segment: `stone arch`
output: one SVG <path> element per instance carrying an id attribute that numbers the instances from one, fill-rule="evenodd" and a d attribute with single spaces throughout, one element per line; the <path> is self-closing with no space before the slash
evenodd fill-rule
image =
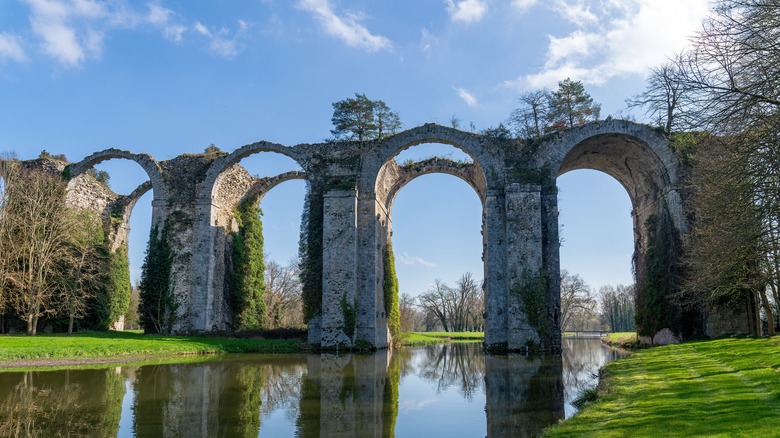
<path id="1" fill-rule="evenodd" d="M 480 172 L 475 164 L 455 161 L 436 157 L 405 165 L 399 165 L 394 161 L 388 162 L 385 168 L 386 175 L 395 175 L 394 181 L 391 185 L 382 187 L 382 191 L 378 191 L 377 196 L 384 204 L 386 211 L 391 212 L 393 203 L 400 190 L 407 184 L 418 177 L 429 174 L 438 173 L 454 176 L 466 182 L 476 193 L 484 207 L 484 201 L 486 193 L 486 183 L 484 175 Z"/>
<path id="2" fill-rule="evenodd" d="M 155 203 L 164 202 L 167 198 L 167 193 L 162 174 L 162 171 L 158 163 L 148 154 L 138 154 L 123 150 L 112 148 L 93 153 L 77 163 L 70 164 L 66 169 L 66 173 L 71 181 L 93 167 L 101 162 L 112 159 L 126 159 L 135 162 L 141 166 L 148 176 L 151 183 L 151 187 L 154 193 L 154 199 Z"/>
<path id="3" fill-rule="evenodd" d="M 659 251 L 663 252 L 659 259 L 669 264 L 665 269 L 672 273 L 679 262 L 681 239 L 688 230 L 689 226 L 681 196 L 682 184 L 682 168 L 664 133 L 648 126 L 621 120 L 608 120 L 588 124 L 565 132 L 555 141 L 548 143 L 543 151 L 549 159 L 548 163 L 554 177 L 579 169 L 588 169 L 600 171 L 614 178 L 624 187 L 631 201 L 634 239 L 634 250 L 632 260 L 635 280 L 638 287 L 635 304 L 638 314 L 650 314 L 659 310 L 646 296 L 643 291 L 650 290 L 649 264 L 657 262 L 650 258 L 651 238 L 658 233 L 669 240 Z M 670 304 L 662 312 L 683 312 L 678 315 L 678 327 L 672 330 L 688 330 L 681 321 L 695 321 L 700 317 L 694 312 L 683 315 L 685 311 Z M 664 294 L 674 294 L 673 287 L 661 285 Z M 639 331 L 647 331 L 648 327 L 639 326 Z M 695 335 L 693 331 L 684 336 Z"/>
<path id="4" fill-rule="evenodd" d="M 219 189 L 220 184 L 226 173 L 243 159 L 251 155 L 262 152 L 275 152 L 293 159 L 300 166 L 305 169 L 303 165 L 303 156 L 302 152 L 294 148 L 274 143 L 263 141 L 246 145 L 237 149 L 231 153 L 223 156 L 215 160 L 209 168 L 204 179 L 199 185 L 198 194 L 199 203 L 212 203 L 216 201 L 216 194 Z"/>
<path id="5" fill-rule="evenodd" d="M 566 131 L 558 140 L 549 144 L 544 151 L 549 158 L 548 162 L 555 176 L 577 169 L 590 169 L 603 172 L 615 178 L 626 190 L 631 200 L 634 212 L 639 217 L 647 216 L 659 208 L 659 202 L 665 201 L 677 229 L 683 233 L 688 229 L 683 210 L 680 195 L 680 165 L 669 145 L 668 139 L 657 130 L 648 126 L 622 120 L 610 120 L 592 123 Z"/>
<path id="6" fill-rule="evenodd" d="M 263 197 L 275 187 L 284 182 L 292 180 L 306 180 L 307 177 L 305 172 L 299 171 L 290 171 L 275 176 L 256 179 L 253 185 L 248 190 L 241 200 L 242 201 L 254 200 L 261 203 Z"/>
<path id="7" fill-rule="evenodd" d="M 246 145 L 216 159 L 210 165 L 202 181 L 197 184 L 195 207 L 198 216 L 194 226 L 195 245 L 197 249 L 192 256 L 193 263 L 199 266 L 199 271 L 195 273 L 189 300 L 189 308 L 191 329 L 197 331 L 224 330 L 230 327 L 229 315 L 225 308 L 226 298 L 226 271 L 225 261 L 229 243 L 229 232 L 238 230 L 233 215 L 233 208 L 252 191 L 262 195 L 264 186 L 266 191 L 286 178 L 297 179 L 305 178 L 307 174 L 300 172 L 295 174 L 291 172 L 265 180 L 253 178 L 238 164 L 242 159 L 259 152 L 275 152 L 291 158 L 303 168 L 305 153 L 300 149 L 263 141 Z"/>
<path id="8" fill-rule="evenodd" d="M 476 166 L 486 178 L 486 187 L 497 187 L 502 182 L 498 180 L 499 170 L 502 163 L 500 149 L 489 143 L 489 138 L 479 135 L 430 123 L 404 131 L 378 143 L 378 146 L 366 153 L 374 156 L 364 161 L 358 185 L 358 190 L 364 193 L 376 193 L 381 173 L 386 164 L 399 153 L 414 146 L 426 143 L 434 143 L 450 145 L 464 152 L 472 158 Z"/>
<path id="9" fill-rule="evenodd" d="M 112 252 L 117 250 L 122 244 L 127 242 L 130 230 L 129 223 L 132 212 L 138 200 L 150 190 L 152 189 L 151 181 L 147 181 L 141 184 L 128 195 L 121 196 L 114 202 L 113 207 L 121 212 L 121 220 L 115 229 L 110 230 L 114 235 L 110 238 L 111 245 L 110 249 Z"/>

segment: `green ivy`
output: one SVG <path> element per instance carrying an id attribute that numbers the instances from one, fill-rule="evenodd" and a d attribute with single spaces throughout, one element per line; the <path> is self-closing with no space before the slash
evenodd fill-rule
<path id="1" fill-rule="evenodd" d="M 174 255 L 168 237 L 170 226 L 170 220 L 166 220 L 161 232 L 158 225 L 152 229 L 145 259 L 143 264 L 140 285 L 140 294 L 139 311 L 141 325 L 146 333 L 170 333 L 176 318 L 176 310 L 178 306 L 170 282 L 171 272 Z"/>
<path id="2" fill-rule="evenodd" d="M 107 289 L 107 293 L 105 297 L 105 313 L 106 319 L 101 321 L 101 325 L 107 329 L 122 316 L 126 314 L 130 304 L 131 284 L 129 267 L 128 248 L 126 243 L 120 246 L 115 252 L 110 254 L 108 260 Z"/>
<path id="3" fill-rule="evenodd" d="M 513 287 L 512 291 L 520 296 L 522 307 L 530 326 L 536 330 L 543 343 L 549 341 L 551 334 L 549 322 L 547 317 L 548 303 L 548 285 L 544 271 L 541 271 L 537 274 L 526 273 L 522 276 L 526 281 L 522 284 L 517 284 Z"/>
<path id="4" fill-rule="evenodd" d="M 262 223 L 260 218 L 261 212 L 256 201 L 249 201 L 239 204 L 236 215 L 239 225 L 239 231 L 233 234 L 232 253 L 231 292 L 231 304 L 234 316 L 234 329 L 239 330 L 254 330 L 262 328 L 265 321 L 265 309 L 264 295 L 265 291 L 264 274 L 265 268 L 263 256 L 263 244 Z"/>
<path id="5" fill-rule="evenodd" d="M 323 214 L 324 206 L 323 191 L 319 184 L 312 184 L 307 194 L 301 225 L 301 231 L 299 247 L 300 263 L 300 276 L 302 287 L 304 320 L 307 322 L 321 313 L 322 297 L 322 279 L 323 261 L 322 257 L 323 249 L 322 245 L 323 235 Z M 311 187 L 319 187 L 314 190 Z"/>
<path id="6" fill-rule="evenodd" d="M 383 287 L 385 311 L 388 327 L 393 340 L 397 340 L 400 330 L 399 290 L 398 281 L 396 273 L 392 246 L 389 242 L 385 248 L 383 260 L 384 268 L 384 280 Z"/>
<path id="7" fill-rule="evenodd" d="M 662 328 L 668 328 L 678 334 L 681 329 L 681 307 L 675 303 L 678 292 L 678 279 L 680 275 L 679 262 L 681 246 L 680 239 L 668 210 L 664 209 L 661 214 L 649 216 L 644 225 L 648 238 L 648 243 L 643 265 L 637 267 L 637 276 L 636 320 L 638 332 L 642 335 L 652 336 Z"/>

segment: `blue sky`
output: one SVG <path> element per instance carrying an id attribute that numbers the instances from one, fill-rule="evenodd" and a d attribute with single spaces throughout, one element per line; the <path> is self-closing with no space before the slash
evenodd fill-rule
<path id="1" fill-rule="evenodd" d="M 123 0 L 0 0 L 0 151 L 13 151 L 22 158 L 35 158 L 43 148 L 76 161 L 97 150 L 113 147 L 149 153 L 161 161 L 183 153 L 199 152 L 212 143 L 228 151 L 262 139 L 289 145 L 322 141 L 330 136 L 331 103 L 359 92 L 384 101 L 399 113 L 406 128 L 433 121 L 447 126 L 454 115 L 466 127 L 485 128 L 506 120 L 522 91 L 553 87 L 566 77 L 582 81 L 596 101 L 602 103 L 602 115 L 625 116 L 624 99 L 642 91 L 647 70 L 682 49 L 707 12 L 707 0 L 393 0 L 163 0 L 146 2 Z M 399 193 L 393 212 L 394 241 L 401 292 L 419 295 L 437 278 L 451 284 L 466 270 L 482 277 L 479 201 L 464 182 L 442 174 L 416 179 Z M 559 178 L 563 234 L 562 267 L 580 275 L 592 286 L 630 282 L 631 228 L 629 198 L 617 182 L 598 172 L 576 171 Z M 297 254 L 297 240 L 304 185 L 294 181 L 278 186 L 262 201 L 267 248 L 272 259 L 285 263 Z M 134 211 L 131 247 L 133 276 L 137 278 L 148 232 L 150 196 L 145 197 Z M 114 160 L 100 166 L 110 172 L 116 192 L 127 193 L 144 179 L 144 174 L 136 164 Z M 291 161 L 265 152 L 242 161 L 253 174 L 268 175 L 296 168 Z M 403 157 L 423 157 L 437 152 L 459 157 L 460 151 L 437 145 L 423 145 L 405 152 Z"/>

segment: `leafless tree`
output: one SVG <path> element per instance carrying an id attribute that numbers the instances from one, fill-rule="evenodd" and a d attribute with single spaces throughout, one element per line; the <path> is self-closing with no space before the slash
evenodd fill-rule
<path id="1" fill-rule="evenodd" d="M 569 330 L 584 329 L 581 327 L 575 327 L 574 320 L 578 319 L 581 323 L 585 318 L 580 317 L 592 314 L 596 306 L 596 302 L 591 296 L 590 288 L 578 274 L 571 274 L 565 269 L 560 272 L 561 282 L 561 321 L 563 330 Z"/>
<path id="2" fill-rule="evenodd" d="M 71 211 L 73 226 L 70 231 L 68 251 L 63 255 L 61 277 L 58 281 L 59 289 L 56 306 L 61 311 L 68 316 L 68 334 L 72 334 L 73 330 L 74 320 L 84 317 L 88 308 L 88 300 L 94 296 L 96 286 L 105 275 L 100 268 L 104 265 L 100 260 L 99 245 L 100 238 L 103 234 L 102 224 L 98 215 L 89 211 Z"/>
<path id="3" fill-rule="evenodd" d="M 297 260 L 293 260 L 285 267 L 270 259 L 265 265 L 265 281 L 266 289 L 264 297 L 266 304 L 266 328 L 299 327 L 304 326 L 302 311 L 302 291 L 299 273 L 299 264 Z"/>
<path id="4" fill-rule="evenodd" d="M 441 325 L 444 331 L 467 331 L 482 330 L 482 315 L 484 311 L 484 301 L 481 288 L 471 273 L 465 273 L 456 283 L 456 287 L 452 288 L 437 279 L 432 288 L 418 297 L 419 306 L 426 314 L 434 316 Z"/>
<path id="5" fill-rule="evenodd" d="M 683 84 L 681 66 L 685 61 L 682 55 L 678 55 L 675 59 L 652 69 L 647 81 L 646 89 L 638 95 L 625 100 L 629 108 L 644 108 L 646 116 L 650 117 L 652 122 L 664 127 L 667 134 L 677 130 L 683 124 L 681 120 L 687 113 L 685 106 L 686 102 L 686 89 Z"/>
<path id="6" fill-rule="evenodd" d="M 6 277 L 12 285 L 14 292 L 12 302 L 20 317 L 26 321 L 28 334 L 35 335 L 39 316 L 54 312 L 53 300 L 59 288 L 57 280 L 62 261 L 67 258 L 72 229 L 76 226 L 72 220 L 73 216 L 65 205 L 65 184 L 59 175 L 53 175 L 34 170 L 21 170 L 14 181 L 7 181 L 6 186 L 8 197 L 2 213 L 6 237 L 2 253 L 6 262 Z"/>
<path id="7" fill-rule="evenodd" d="M 538 138 L 542 135 L 547 115 L 547 106 L 549 98 L 549 91 L 545 90 L 536 90 L 523 93 L 518 99 L 521 106 L 514 109 L 511 114 L 508 123 L 516 136 L 526 138 Z"/>

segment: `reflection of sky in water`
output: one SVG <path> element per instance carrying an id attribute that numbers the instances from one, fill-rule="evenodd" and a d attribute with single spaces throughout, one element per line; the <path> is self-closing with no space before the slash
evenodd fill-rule
<path id="1" fill-rule="evenodd" d="M 443 347 L 427 347 L 408 350 L 400 356 L 400 375 L 395 433 L 397 437 L 418 436 L 485 436 L 489 429 L 486 411 L 490 411 L 493 433 L 513 432 L 548 420 L 534 413 L 558 402 L 559 413 L 568 418 L 577 411 L 570 403 L 584 390 L 596 385 L 598 368 L 621 355 L 603 346 L 599 339 L 563 339 L 564 352 L 558 364 L 562 367 L 562 377 L 552 379 L 563 384 L 563 398 L 544 400 L 548 386 L 543 382 L 556 372 L 544 372 L 540 364 L 549 362 L 519 356 L 486 358 L 479 344 Z M 344 418 L 330 424 L 348 424 L 373 418 L 379 425 L 390 410 L 382 405 L 384 384 L 392 381 L 379 374 L 371 377 L 386 359 L 373 360 L 379 356 L 363 356 L 364 365 L 349 365 L 344 369 L 353 369 L 377 385 L 358 386 L 344 399 L 328 389 L 338 388 L 342 378 L 332 372 L 347 363 L 358 364 L 347 356 L 320 365 L 318 356 L 291 358 L 274 364 L 281 356 L 249 356 L 237 367 L 218 361 L 206 364 L 179 365 L 179 374 L 165 374 L 168 386 L 172 380 L 181 380 L 175 395 L 155 394 L 170 413 L 177 412 L 178 421 L 199 423 L 197 430 L 216 432 L 216 425 L 206 425 L 201 417 L 212 416 L 217 411 L 234 411 L 249 407 L 244 405 L 235 409 L 221 398 L 238 388 L 218 385 L 231 384 L 236 368 L 268 376 L 262 388 L 255 415 L 260 417 L 259 436 L 295 436 L 299 431 L 302 394 L 309 394 L 309 410 L 313 400 L 315 407 L 308 418 L 315 421 L 336 414 Z M 148 399 L 150 387 L 143 384 L 137 367 L 118 367 L 109 371 L 121 375 L 124 392 L 121 402 L 121 416 L 118 421 L 117 437 L 133 437 L 137 400 Z M 303 382 L 319 382 L 321 391 L 303 391 Z M 517 401 L 517 392 L 525 391 L 540 400 Z M 496 428 L 497 418 L 508 423 L 513 429 Z M 341 431 L 322 431 L 323 436 Z M 145 387 L 145 397 L 137 394 Z M 361 434 L 361 429 L 346 432 Z M 486 407 L 487 401 L 498 406 Z"/>

